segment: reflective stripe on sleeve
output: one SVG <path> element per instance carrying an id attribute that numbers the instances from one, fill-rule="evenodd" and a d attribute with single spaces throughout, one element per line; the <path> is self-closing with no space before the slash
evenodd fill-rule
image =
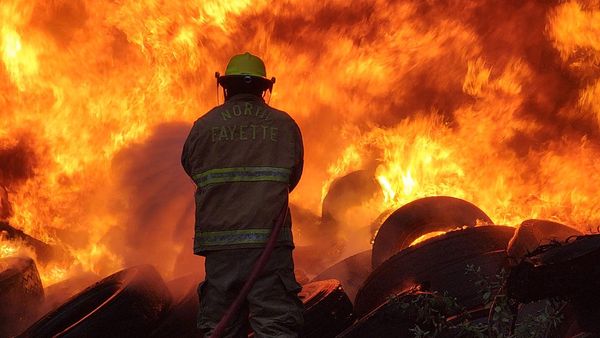
<path id="1" fill-rule="evenodd" d="M 212 169 L 199 174 L 194 175 L 193 178 L 197 185 L 201 188 L 212 184 L 236 182 L 252 182 L 267 181 L 289 183 L 291 172 L 291 170 L 287 168 L 269 167 L 235 167 L 233 168 L 222 168 Z"/>
<path id="2" fill-rule="evenodd" d="M 271 234 L 271 229 L 245 229 L 241 230 L 221 231 L 204 232 L 204 231 L 196 233 L 196 241 L 198 245 L 207 248 L 214 246 L 228 246 L 246 244 L 262 244 L 267 242 L 270 234 Z M 292 235 L 290 227 L 283 227 L 280 232 L 278 242 L 292 241 Z"/>

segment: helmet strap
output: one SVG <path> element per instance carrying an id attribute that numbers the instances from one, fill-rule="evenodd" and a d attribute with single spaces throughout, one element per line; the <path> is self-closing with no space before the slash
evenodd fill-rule
<path id="1" fill-rule="evenodd" d="M 217 106 L 220 105 L 219 100 L 219 94 L 220 78 L 220 74 L 219 72 L 215 72 L 216 84 L 216 96 Z"/>
<path id="2" fill-rule="evenodd" d="M 268 101 L 267 99 L 267 104 L 270 104 L 270 100 L 272 96 L 273 88 L 274 83 L 275 85 L 276 79 L 275 77 L 272 77 L 270 81 L 271 82 L 269 86 L 265 92 L 265 95 L 267 91 L 269 92 Z"/>

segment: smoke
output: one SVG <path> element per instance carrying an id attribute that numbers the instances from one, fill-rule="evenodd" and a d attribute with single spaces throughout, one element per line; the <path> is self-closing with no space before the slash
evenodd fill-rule
<path id="1" fill-rule="evenodd" d="M 7 140 L 0 139 L 0 186 L 3 186 L 7 188 L 15 187 L 34 175 L 34 169 L 36 162 L 34 151 L 28 138 L 23 136 L 16 141 L 10 142 Z"/>
<path id="2" fill-rule="evenodd" d="M 6 188 L 2 186 L 0 186 L 0 221 L 5 220 L 12 215 L 12 208 L 8 200 L 8 194 Z"/>
<path id="3" fill-rule="evenodd" d="M 195 186 L 182 169 L 180 163 L 181 148 L 192 125 L 184 123 L 168 123 L 157 126 L 148 140 L 142 144 L 131 145 L 116 155 L 113 161 L 113 172 L 116 177 L 120 198 L 114 206 L 116 213 L 120 214 L 121 225 L 117 227 L 108 235 L 110 244 L 113 250 L 123 257 L 125 266 L 147 263 L 155 266 L 166 276 L 179 276 L 188 274 L 192 271 L 201 271 L 203 265 L 201 258 L 192 255 L 194 222 L 194 196 Z"/>
<path id="4" fill-rule="evenodd" d="M 16 189 L 22 183 L 34 175 L 34 169 L 36 161 L 33 149 L 30 145 L 28 138 L 24 137 L 15 142 L 8 142 L 8 140 L 0 140 L 0 220 L 7 219 L 12 215 L 12 209 L 7 192 L 11 189 Z"/>

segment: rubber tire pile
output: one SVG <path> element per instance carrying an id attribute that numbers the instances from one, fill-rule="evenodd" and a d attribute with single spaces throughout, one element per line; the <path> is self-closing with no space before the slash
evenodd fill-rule
<path id="1" fill-rule="evenodd" d="M 599 310 L 595 303 L 600 297 L 596 284 L 600 277 L 600 267 L 588 268 L 600 259 L 600 235 L 579 237 L 569 242 L 556 242 L 552 247 L 539 249 L 539 229 L 552 229 L 560 240 L 573 229 L 545 221 L 524 222 L 517 232 L 511 227 L 494 225 L 487 215 L 473 204 L 452 197 L 430 197 L 414 201 L 398 209 L 385 220 L 376 236 L 372 249 L 341 260 L 304 285 L 300 296 L 305 306 L 305 327 L 300 337 L 410 337 L 416 319 L 398 312 L 397 300 L 409 301 L 425 294 L 435 300 L 444 292 L 453 297 L 472 315 L 473 320 L 487 321 L 488 311 L 480 295 L 465 272 L 467 265 L 479 267 L 482 274 L 494 275 L 502 269 L 511 270 L 507 289 L 511 296 L 524 303 L 555 296 L 571 297 L 569 304 L 564 310 L 564 322 L 551 337 L 593 336 L 599 333 L 598 316 Z M 151 266 L 145 265 L 128 268 L 108 276 L 76 294 L 58 306 L 44 307 L 44 290 L 34 263 L 30 258 L 4 258 L 0 263 L 0 336 L 47 337 L 201 337 L 194 325 L 198 308 L 197 280 L 190 276 L 165 283 L 159 273 Z M 417 238 L 434 231 L 446 231 L 446 233 L 412 245 Z M 506 253 L 526 251 L 527 255 L 517 260 Z"/>
<path id="2" fill-rule="evenodd" d="M 21 331 L 32 319 L 32 313 L 42 304 L 44 296 L 42 285 L 37 269 L 33 260 L 28 258 L 9 257 L 9 258 L 0 259 L 0 337 L 5 337 Z"/>

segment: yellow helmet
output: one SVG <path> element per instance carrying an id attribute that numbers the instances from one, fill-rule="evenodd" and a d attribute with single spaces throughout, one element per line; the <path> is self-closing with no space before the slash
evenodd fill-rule
<path id="1" fill-rule="evenodd" d="M 249 84 L 254 83 L 262 89 L 271 91 L 274 83 L 275 83 L 275 78 L 268 79 L 266 76 L 266 68 L 264 62 L 258 57 L 248 52 L 233 56 L 230 60 L 228 64 L 224 75 L 222 77 L 218 71 L 215 75 L 217 79 L 217 83 L 223 87 L 226 88 L 236 81 L 240 79 Z"/>
<path id="2" fill-rule="evenodd" d="M 258 57 L 247 52 L 246 53 L 233 56 L 230 60 L 228 64 L 225 72 L 225 76 L 239 75 L 266 78 L 266 68 L 264 62 Z"/>

